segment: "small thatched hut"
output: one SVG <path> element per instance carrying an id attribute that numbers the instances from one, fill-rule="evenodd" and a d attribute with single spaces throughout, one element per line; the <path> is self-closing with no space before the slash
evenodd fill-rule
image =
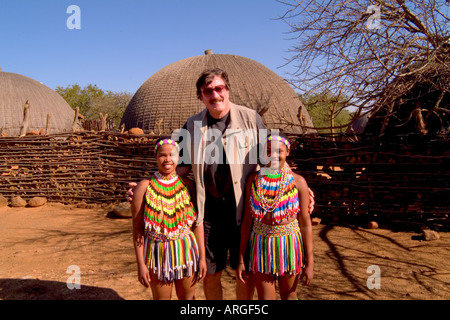
<path id="1" fill-rule="evenodd" d="M 72 126 L 74 117 L 74 111 L 62 97 L 58 93 L 39 82 L 33 79 L 19 74 L 4 72 L 0 71 L 0 130 L 6 131 L 9 136 L 15 136 L 20 134 L 21 129 L 24 117 L 24 105 L 28 100 L 29 108 L 29 119 L 28 130 L 38 130 L 45 129 L 47 124 L 47 115 L 50 115 L 48 128 L 50 133 L 59 133 L 72 130 Z"/>

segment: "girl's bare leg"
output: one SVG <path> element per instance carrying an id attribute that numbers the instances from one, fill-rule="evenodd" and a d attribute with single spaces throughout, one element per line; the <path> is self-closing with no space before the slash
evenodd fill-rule
<path id="1" fill-rule="evenodd" d="M 169 282 L 164 282 L 159 280 L 156 274 L 150 270 L 150 276 L 151 282 L 150 282 L 153 298 L 153 300 L 170 300 L 171 298 L 173 281 Z"/>
<path id="2" fill-rule="evenodd" d="M 175 280 L 175 289 L 179 300 L 194 300 L 195 298 L 195 289 L 196 285 L 194 283 L 194 276 L 190 276 L 192 277 L 186 277 L 182 279 L 178 280 Z"/>
<path id="3" fill-rule="evenodd" d="M 253 275 L 254 282 L 257 292 L 259 301 L 260 300 L 276 300 L 276 298 L 275 277 L 272 275 L 264 274 L 259 272 L 255 272 Z"/>
<path id="4" fill-rule="evenodd" d="M 279 284 L 280 298 L 283 300 L 297 300 L 297 286 L 299 277 L 298 273 L 297 275 L 284 275 L 279 277 Z"/>

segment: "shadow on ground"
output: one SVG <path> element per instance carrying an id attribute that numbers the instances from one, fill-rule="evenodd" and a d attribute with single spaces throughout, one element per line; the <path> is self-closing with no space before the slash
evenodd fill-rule
<path id="1" fill-rule="evenodd" d="M 55 281 L 49 281 L 34 279 L 0 279 L 0 299 L 3 300 L 124 300 L 118 293 L 111 289 L 99 287 L 81 285 L 79 289 L 69 289 L 66 283 Z"/>

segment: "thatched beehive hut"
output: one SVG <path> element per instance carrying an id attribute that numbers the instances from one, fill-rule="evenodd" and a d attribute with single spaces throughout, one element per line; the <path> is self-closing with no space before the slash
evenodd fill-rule
<path id="1" fill-rule="evenodd" d="M 197 98 L 195 85 L 198 78 L 203 71 L 210 68 L 221 68 L 228 73 L 230 81 L 230 100 L 237 104 L 243 105 L 258 111 L 269 128 L 279 128 L 290 133 L 306 133 L 307 129 L 301 126 L 312 127 L 312 121 L 306 109 L 300 101 L 295 91 L 278 75 L 263 65 L 251 59 L 229 54 L 213 54 L 211 50 L 206 50 L 204 55 L 187 58 L 168 65 L 151 76 L 137 91 L 130 102 L 121 120 L 121 125 L 125 124 L 125 130 L 136 127 L 149 131 L 166 134 L 182 127 L 188 118 L 204 109 L 202 102 Z"/>
<path id="2" fill-rule="evenodd" d="M 6 131 L 9 136 L 15 136 L 19 135 L 22 125 L 24 117 L 24 106 L 27 100 L 29 104 L 29 121 L 28 130 L 38 130 L 45 129 L 47 124 L 47 115 L 50 115 L 49 120 L 49 133 L 59 133 L 72 130 L 73 119 L 75 114 L 73 110 L 68 104 L 58 93 L 37 81 L 28 77 L 19 74 L 4 72 L 0 70 L 0 129 Z"/>
<path id="3" fill-rule="evenodd" d="M 383 136 L 387 139 L 395 138 L 413 133 L 423 137 L 432 138 L 442 135 L 448 135 L 450 131 L 450 50 L 449 37 L 446 43 L 427 55 L 427 59 L 416 61 L 405 67 L 398 76 L 394 78 L 392 82 L 387 85 L 383 93 L 378 99 L 376 106 L 372 111 L 365 132 L 378 136 Z"/>

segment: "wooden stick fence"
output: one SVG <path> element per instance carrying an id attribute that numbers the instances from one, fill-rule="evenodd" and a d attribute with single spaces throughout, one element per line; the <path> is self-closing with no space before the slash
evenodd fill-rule
<path id="1" fill-rule="evenodd" d="M 442 230 L 450 230 L 450 221 L 448 215 L 450 211 L 450 140 L 445 138 L 429 141 L 421 141 L 419 137 L 410 136 L 409 141 L 381 143 L 353 142 L 345 141 L 344 136 L 333 139 L 326 137 L 299 136 L 292 138 L 297 140 L 290 161 L 297 171 L 304 176 L 310 186 L 316 194 L 316 203 L 315 214 L 329 220 L 351 220 L 364 224 L 372 220 L 391 226 L 395 223 L 400 227 L 414 227 L 418 228 L 422 225 L 431 225 Z"/>
<path id="2" fill-rule="evenodd" d="M 401 143 L 388 143 L 378 144 L 370 141 L 348 142 L 341 136 L 328 137 L 324 136 L 291 136 L 293 151 L 288 160 L 296 172 L 303 175 L 316 196 L 315 215 L 329 221 L 350 219 L 365 222 L 373 219 L 388 224 L 431 225 L 440 230 L 450 230 L 449 215 L 450 210 L 450 140 L 445 138 L 428 141 L 408 141 Z M 115 203 L 124 201 L 129 182 L 135 182 L 150 175 L 156 168 L 152 147 L 158 135 L 132 135 L 115 132 L 81 132 L 42 136 L 0 137 L 0 194 L 7 198 L 18 195 L 27 200 L 35 196 L 45 196 L 51 201 L 69 204 L 84 201 L 90 203 Z"/>
<path id="3" fill-rule="evenodd" d="M 93 133 L 82 132 L 47 136 L 28 136 L 20 138 L 0 138 L 0 171 L 1 177 L 0 194 L 6 197 L 19 195 L 26 199 L 36 196 L 45 196 L 51 201 L 57 201 L 65 203 L 73 203 L 83 200 L 96 203 L 115 202 L 124 200 L 128 182 L 135 181 L 149 174 L 155 166 L 153 155 L 151 150 L 156 136 L 150 136 L 132 137 L 128 135 L 109 133 Z"/>

